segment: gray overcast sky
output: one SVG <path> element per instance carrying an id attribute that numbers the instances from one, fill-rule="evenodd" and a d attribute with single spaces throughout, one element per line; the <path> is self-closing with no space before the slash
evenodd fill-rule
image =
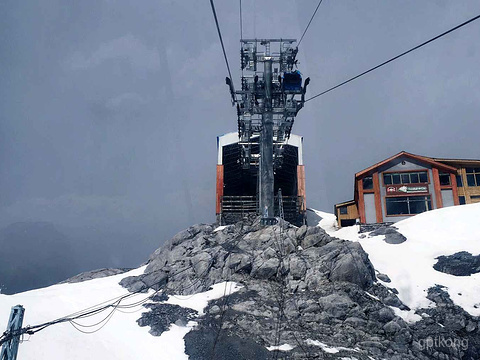
<path id="1" fill-rule="evenodd" d="M 14 221 L 41 220 L 65 226 L 113 229 L 152 239 L 152 249 L 178 231 L 194 223 L 214 221 L 216 135 L 236 130 L 236 117 L 224 79 L 227 73 L 208 1 L 126 1 L 104 0 L 63 1 L 59 0 L 29 1 L 5 0 L 0 3 L 0 105 L 0 225 L 5 226 Z M 309 207 L 330 211 L 335 203 L 353 198 L 353 173 L 402 150 L 428 156 L 479 158 L 480 110 L 480 20 L 399 60 L 307 104 L 297 118 L 293 132 L 304 136 L 304 160 L 306 165 L 307 203 Z M 480 13 L 479 1 L 448 1 L 324 0 L 300 48 L 300 71 L 312 79 L 308 95 L 313 95 L 377 64 Z M 317 4 L 317 0 L 243 0 L 244 37 L 268 37 L 299 38 Z M 215 1 L 236 85 L 239 81 L 239 1 Z"/>

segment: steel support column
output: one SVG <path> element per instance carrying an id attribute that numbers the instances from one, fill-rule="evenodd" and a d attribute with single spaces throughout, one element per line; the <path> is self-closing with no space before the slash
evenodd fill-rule
<path id="1" fill-rule="evenodd" d="M 272 83 L 272 59 L 266 56 L 264 63 L 265 102 L 264 105 L 264 111 L 262 115 L 262 128 L 260 136 L 260 154 L 261 158 L 260 165 L 261 186 L 260 191 L 260 210 L 261 208 L 263 218 L 274 218 L 274 180 L 273 157 L 273 125 L 272 102 L 272 95 L 271 91 Z"/>
<path id="2" fill-rule="evenodd" d="M 0 354 L 0 360 L 16 360 L 20 339 L 20 335 L 19 331 L 21 330 L 25 311 L 21 304 L 16 306 L 12 307 L 11 313 L 7 327 L 7 328 L 4 334 L 6 337 L 5 342 L 3 342 Z"/>

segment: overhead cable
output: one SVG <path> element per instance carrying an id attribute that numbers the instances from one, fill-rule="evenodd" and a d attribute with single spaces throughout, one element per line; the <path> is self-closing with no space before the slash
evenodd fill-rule
<path id="1" fill-rule="evenodd" d="M 230 79 L 233 92 L 234 93 L 233 79 L 232 76 L 225 48 L 219 25 L 217 16 L 214 3 L 213 4 L 213 0 L 210 0 L 210 2 L 215 22 L 220 41 L 224 56 L 229 76 Z"/>
<path id="2" fill-rule="evenodd" d="M 310 20 L 301 37 L 298 43 L 297 48 L 299 47 L 308 29 L 316 14 L 323 0 L 320 0 Z"/>
<path id="3" fill-rule="evenodd" d="M 240 12 L 239 10 L 240 22 L 240 39 L 243 40 L 243 27 L 242 10 L 242 0 L 239 0 L 239 4 Z"/>
<path id="4" fill-rule="evenodd" d="M 322 92 L 304 101 L 307 102 L 327 93 L 344 85 L 358 78 L 379 68 L 401 57 L 430 43 L 468 24 L 480 18 L 480 15 L 478 15 L 473 18 L 458 25 L 453 28 L 422 43 L 384 62 L 345 81 Z"/>
<path id="5" fill-rule="evenodd" d="M 91 327 L 99 325 L 103 323 L 101 327 L 92 332 L 98 331 L 106 325 L 113 315 L 115 311 L 119 311 L 119 309 L 130 309 L 142 305 L 152 298 L 164 289 L 160 288 L 143 299 L 133 303 L 121 305 L 121 302 L 128 298 L 135 296 L 160 283 L 154 283 L 152 284 L 143 286 L 134 292 L 123 295 L 87 308 L 69 315 L 58 318 L 54 320 L 37 325 L 29 326 L 20 329 L 14 332 L 8 333 L 6 332 L 0 335 L 0 346 L 13 337 L 20 336 L 24 334 L 32 335 L 53 325 L 68 322 L 79 331 L 86 333 L 92 333 L 80 330 L 79 327 Z M 114 309 L 104 318 L 97 323 L 92 325 L 83 325 L 73 320 L 88 318 L 101 313 L 110 308 Z M 176 272 L 169 275 L 171 278 L 181 274 L 194 267 L 198 264 L 208 260 L 200 260 Z M 241 237 L 232 240 L 233 245 L 227 256 L 229 256 L 237 244 L 241 239 Z M 212 261 L 209 261 L 208 269 L 213 265 Z M 200 277 L 206 276 L 207 270 Z M 201 277 L 198 281 L 202 281 Z"/>

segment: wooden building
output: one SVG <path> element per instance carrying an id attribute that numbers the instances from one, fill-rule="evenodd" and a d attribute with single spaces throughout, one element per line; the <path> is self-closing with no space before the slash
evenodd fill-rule
<path id="1" fill-rule="evenodd" d="M 450 206 L 480 202 L 480 160 L 444 159 L 421 156 L 403 151 L 395 155 L 371 166 L 355 174 L 354 191 L 354 200 L 336 204 L 334 210 L 337 217 L 339 227 L 352 225 L 357 222 L 361 224 L 369 224 L 392 223 L 429 210 Z"/>
<path id="2" fill-rule="evenodd" d="M 217 137 L 217 157 L 216 198 L 216 215 L 218 224 L 231 224 L 249 217 L 254 217 L 260 214 L 259 208 L 258 189 L 259 184 L 258 173 L 258 166 L 259 152 L 258 143 L 251 148 L 253 164 L 245 169 L 241 162 L 241 147 L 237 133 L 229 133 L 222 136 Z M 284 217 L 289 222 L 296 225 L 302 225 L 306 220 L 305 171 L 303 161 L 303 137 L 292 134 L 282 145 L 282 158 L 281 165 L 276 167 L 274 173 L 274 191 L 276 196 L 281 188 Z M 279 216 L 279 198 L 275 196 L 275 216 Z"/>
<path id="3" fill-rule="evenodd" d="M 433 160 L 455 167 L 457 170 L 456 183 L 458 196 L 460 205 L 480 202 L 480 160 L 456 159 L 450 159 L 436 158 Z"/>

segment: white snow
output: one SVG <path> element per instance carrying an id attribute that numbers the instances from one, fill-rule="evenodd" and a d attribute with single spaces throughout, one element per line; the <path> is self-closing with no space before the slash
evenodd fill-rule
<path id="1" fill-rule="evenodd" d="M 358 348 L 353 349 L 344 347 L 336 347 L 330 346 L 317 340 L 307 339 L 305 342 L 306 344 L 321 347 L 324 352 L 333 354 L 337 353 L 341 351 L 347 351 L 358 352 Z"/>
<path id="2" fill-rule="evenodd" d="M 170 304 L 175 304 L 183 307 L 190 308 L 197 311 L 199 315 L 203 315 L 203 309 L 207 306 L 209 301 L 223 297 L 225 295 L 229 295 L 239 290 L 242 287 L 233 282 L 225 282 L 213 285 L 211 290 L 200 294 L 189 295 L 185 296 L 176 295 L 174 296 L 170 296 L 168 300 L 164 302 Z"/>
<path id="3" fill-rule="evenodd" d="M 272 351 L 276 350 L 283 351 L 289 351 L 295 348 L 294 347 L 294 346 L 287 344 L 282 344 L 284 345 L 277 346 L 273 346 L 267 347 L 267 350 Z"/>
<path id="4" fill-rule="evenodd" d="M 422 319 L 423 318 L 419 315 L 417 313 L 416 315 L 414 310 L 402 310 L 398 308 L 391 306 L 389 307 L 394 311 L 395 315 L 400 317 L 401 318 L 407 323 L 412 324 Z"/>
<path id="5" fill-rule="evenodd" d="M 462 307 L 473 316 L 480 316 L 480 273 L 469 276 L 455 276 L 436 271 L 433 266 L 436 262 L 436 258 L 441 255 L 450 255 L 460 251 L 467 251 L 474 255 L 480 254 L 480 204 L 469 204 L 471 205 L 454 206 L 426 212 L 394 224 L 407 239 L 403 244 L 389 244 L 384 241 L 384 236 L 378 236 L 359 238 L 363 234 L 358 234 L 358 226 L 351 226 L 336 230 L 335 223 L 335 215 L 313 210 L 318 215 L 323 218 L 318 225 L 325 229 L 327 233 L 338 238 L 359 242 L 367 253 L 376 270 L 389 276 L 391 283 L 381 283 L 398 290 L 400 300 L 412 309 L 434 306 L 426 297 L 428 288 L 437 284 L 445 287 L 454 303 Z M 401 316 L 411 321 L 421 318 L 410 313 L 401 312 Z"/>
<path id="6" fill-rule="evenodd" d="M 335 347 L 332 347 L 317 340 L 307 339 L 306 342 L 309 345 L 317 346 L 321 347 L 324 352 L 330 353 L 334 354 L 339 352 L 340 350 Z"/>
<path id="7" fill-rule="evenodd" d="M 222 225 L 224 226 L 219 226 L 214 229 L 213 232 L 221 231 L 226 228 L 227 228 L 227 225 Z"/>
<path id="8" fill-rule="evenodd" d="M 124 312 L 116 312 L 108 323 L 99 331 L 89 335 L 80 333 L 68 323 L 54 325 L 33 335 L 19 346 L 18 358 L 23 360 L 62 359 L 76 360 L 93 359 L 111 360 L 128 359 L 142 359 L 151 358 L 167 360 L 187 360 L 188 356 L 184 352 L 184 337 L 197 323 L 191 320 L 185 327 L 172 324 L 169 330 L 156 337 L 149 334 L 149 327 L 139 327 L 136 321 L 146 309 L 142 305 Z M 103 302 L 108 303 L 112 300 L 129 293 L 117 283 L 125 277 L 143 274 L 146 266 L 123 274 L 72 284 L 61 284 L 13 295 L 0 295 L 0 331 L 7 323 L 12 305 L 22 304 L 25 308 L 24 326 L 34 325 L 56 319 Z M 215 284 L 210 291 L 188 297 L 182 296 L 171 297 L 166 302 L 191 308 L 201 312 L 210 300 L 221 298 L 225 293 L 229 294 L 240 289 L 234 282 Z M 87 325 L 96 323 L 108 315 L 108 310 L 96 316 L 77 320 L 81 324 Z M 151 295 L 153 290 L 146 294 L 137 294 L 125 300 L 122 305 L 132 304 Z M 83 330 L 94 330 L 99 326 Z"/>
<path id="9" fill-rule="evenodd" d="M 371 298 L 375 300 L 380 301 L 381 301 L 378 297 L 367 292 L 364 292 Z"/>

